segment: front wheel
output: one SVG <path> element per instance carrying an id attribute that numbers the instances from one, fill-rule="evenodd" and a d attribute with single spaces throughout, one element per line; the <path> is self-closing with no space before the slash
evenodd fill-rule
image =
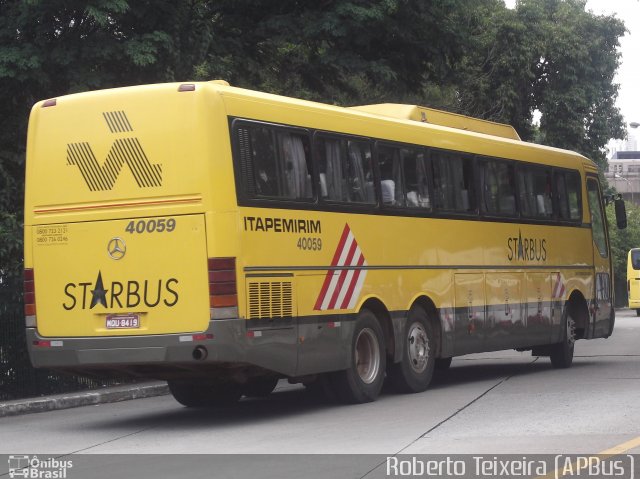
<path id="1" fill-rule="evenodd" d="M 370 310 L 363 310 L 358 315 L 356 321 L 351 343 L 351 363 L 346 370 L 331 373 L 330 378 L 331 385 L 339 400 L 348 403 L 362 403 L 375 401 L 380 393 L 383 384 L 386 362 L 383 331 L 375 315 Z"/>
<path id="2" fill-rule="evenodd" d="M 552 345 L 550 352 L 550 359 L 553 367 L 557 369 L 568 368 L 572 365 L 572 363 L 574 352 L 574 347 L 576 339 L 575 326 L 575 322 L 567 311 L 564 321 L 565 329 L 562 342 Z"/>
<path id="3" fill-rule="evenodd" d="M 390 382 L 397 391 L 410 393 L 421 392 L 427 389 L 433 376 L 435 361 L 435 340 L 432 326 L 424 309 L 420 306 L 415 306 L 409 312 L 404 334 L 404 345 L 402 359 L 399 363 L 392 364 L 388 370 Z"/>

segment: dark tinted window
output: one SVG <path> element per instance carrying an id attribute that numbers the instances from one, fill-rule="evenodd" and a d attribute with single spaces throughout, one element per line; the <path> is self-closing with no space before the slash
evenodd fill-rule
<path id="1" fill-rule="evenodd" d="M 238 130 L 238 140 L 240 145 L 241 167 L 248 196 L 290 199 L 311 199 L 313 195 L 311 184 L 311 164 L 308 135 L 270 126 L 242 125 Z"/>
<path id="2" fill-rule="evenodd" d="M 431 151 L 431 163 L 432 167 L 434 208 L 440 210 L 458 212 L 474 212 L 476 208 L 473 176 L 473 162 L 471 158 L 463 157 L 459 154 L 439 151 Z"/>
<path id="3" fill-rule="evenodd" d="M 375 204 L 375 193 L 373 180 L 371 148 L 369 142 L 346 138 L 317 136 L 315 140 L 319 174 L 319 189 L 321 197 L 328 201 Z"/>
<path id="4" fill-rule="evenodd" d="M 580 173 L 572 171 L 558 171 L 554 173 L 559 219 L 575 221 L 581 220 L 581 192 Z"/>
<path id="5" fill-rule="evenodd" d="M 506 161 L 489 159 L 480 161 L 480 168 L 481 199 L 481 211 L 491 215 L 502 215 L 515 216 L 517 212 L 516 198 L 515 194 L 514 165 Z"/>
<path id="6" fill-rule="evenodd" d="M 401 153 L 400 148 L 383 145 L 378 147 L 378 164 L 380 175 L 380 180 L 382 199 L 383 204 L 391 206 L 404 206 L 405 204 L 401 163 Z"/>
<path id="7" fill-rule="evenodd" d="M 401 148 L 400 153 L 403 167 L 405 190 L 405 203 L 407 207 L 414 208 L 422 208 L 426 209 L 430 208 L 430 198 L 427 171 L 427 165 L 424 150 L 417 148 Z"/>
<path id="8" fill-rule="evenodd" d="M 517 181 L 518 185 L 520 209 L 522 216 L 533 218 L 547 219 L 553 217 L 553 202 L 551 173 L 550 169 L 531 166 L 519 166 L 517 169 Z"/>

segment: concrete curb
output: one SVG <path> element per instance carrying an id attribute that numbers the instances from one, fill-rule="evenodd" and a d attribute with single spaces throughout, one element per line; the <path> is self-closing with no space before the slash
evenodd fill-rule
<path id="1" fill-rule="evenodd" d="M 102 389 L 19 400 L 0 402 L 0 418 L 5 417 L 85 406 L 124 401 L 134 399 L 146 398 L 170 394 L 166 382 L 146 382 L 138 384 L 110 387 Z"/>

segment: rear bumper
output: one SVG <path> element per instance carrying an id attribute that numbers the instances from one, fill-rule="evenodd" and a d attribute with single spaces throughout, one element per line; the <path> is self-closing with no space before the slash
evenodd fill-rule
<path id="1" fill-rule="evenodd" d="M 190 372 L 194 374 L 206 374 L 217 368 L 231 368 L 245 366 L 255 366 L 288 376 L 295 376 L 297 363 L 297 339 L 294 327 L 269 330 L 253 331 L 247 329 L 246 320 L 240 319 L 211 320 L 207 331 L 196 334 L 203 339 L 194 339 L 194 333 L 139 336 L 52 338 L 39 336 L 35 328 L 27 328 L 28 349 L 33 366 L 79 372 L 100 373 L 124 373 L 142 376 L 165 378 L 179 372 Z M 206 349 L 206 359 L 194 359 L 195 348 Z M 41 341 L 45 341 L 46 347 L 36 345 Z"/>
<path id="2" fill-rule="evenodd" d="M 640 300 L 629 300 L 629 308 L 632 309 L 640 309 Z"/>

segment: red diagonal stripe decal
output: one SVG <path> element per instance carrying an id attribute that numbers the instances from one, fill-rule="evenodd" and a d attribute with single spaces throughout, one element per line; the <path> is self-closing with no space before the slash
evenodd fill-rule
<path id="1" fill-rule="evenodd" d="M 327 309 L 335 309 L 335 306 L 343 286 L 344 282 L 349 270 L 345 269 L 340 272 L 338 282 Z M 353 242 L 352 240 L 351 246 L 344 264 L 345 267 L 351 265 L 352 260 L 358 246 L 355 237 Z"/>
<path id="2" fill-rule="evenodd" d="M 345 224 L 345 226 L 330 266 L 337 266 L 340 257 L 350 231 L 348 224 Z M 334 271 L 330 269 L 326 274 L 324 282 L 313 310 L 320 310 L 332 278 Z"/>
<path id="3" fill-rule="evenodd" d="M 342 309 L 346 309 L 350 302 L 359 277 L 361 273 L 361 269 L 356 269 L 353 275 L 351 280 L 346 294 L 339 308 Z M 357 266 L 362 266 L 365 261 L 364 255 L 360 254 L 358 259 Z"/>

